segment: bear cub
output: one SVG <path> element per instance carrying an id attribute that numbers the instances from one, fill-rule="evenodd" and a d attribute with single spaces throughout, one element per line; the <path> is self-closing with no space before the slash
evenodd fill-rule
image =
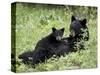
<path id="1" fill-rule="evenodd" d="M 64 28 L 60 29 L 57 29 L 53 27 L 52 30 L 51 34 L 50 34 L 47 36 L 38 41 L 38 42 L 34 50 L 35 51 L 29 51 L 21 54 L 21 56 L 20 54 L 18 58 L 23 60 L 21 61 L 26 64 L 27 63 L 30 61 L 32 61 L 33 66 L 35 64 L 39 64 L 37 63 L 43 62 L 47 59 L 48 59 L 54 55 L 55 53 L 55 55 L 60 53 L 57 53 L 56 49 L 59 48 L 60 44 L 61 46 L 62 41 L 61 40 L 63 36 L 64 32 Z"/>

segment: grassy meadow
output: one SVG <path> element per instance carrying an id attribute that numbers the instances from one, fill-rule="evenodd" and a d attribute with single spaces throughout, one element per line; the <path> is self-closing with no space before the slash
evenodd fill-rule
<path id="1" fill-rule="evenodd" d="M 76 6 L 58 5 L 47 5 L 27 3 L 16 3 L 16 12 L 15 17 L 16 15 L 16 22 L 14 26 L 12 22 L 12 26 L 14 27 L 15 25 L 15 30 L 16 36 L 15 40 L 16 42 L 15 47 L 16 45 L 16 50 L 15 48 L 11 49 L 16 52 L 16 61 L 17 63 L 15 64 L 16 68 L 16 72 L 31 72 L 48 71 L 62 70 L 75 69 L 81 69 L 96 68 L 97 66 L 97 8 L 95 7 Z M 62 56 L 59 58 L 52 58 L 48 60 L 47 61 L 47 62 L 36 65 L 35 68 L 31 65 L 26 65 L 20 62 L 22 61 L 18 59 L 18 55 L 26 51 L 33 50 L 39 40 L 44 37 L 51 33 L 52 29 L 52 27 L 56 27 L 57 29 L 65 27 L 63 28 L 65 28 L 64 37 L 65 37 L 69 36 L 69 32 L 70 22 L 71 22 L 70 20 L 72 15 L 74 15 L 78 17 L 79 19 L 83 19 L 86 18 L 87 20 L 87 25 L 89 29 L 89 41 L 86 42 L 85 46 L 85 50 L 77 51 L 78 52 L 73 52 L 68 54 L 64 57 Z M 15 10 L 15 8 L 12 9 L 12 13 L 13 15 L 14 14 L 13 10 Z M 13 19 L 12 20 L 13 22 L 14 16 L 12 15 Z M 12 67 L 13 69 L 13 64 Z M 21 64 L 18 64 L 19 63 Z"/>

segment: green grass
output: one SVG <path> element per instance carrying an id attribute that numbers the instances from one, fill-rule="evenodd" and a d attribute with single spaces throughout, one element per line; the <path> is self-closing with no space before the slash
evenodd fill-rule
<path id="1" fill-rule="evenodd" d="M 97 66 L 97 9 L 92 7 L 88 7 L 72 6 L 56 6 L 44 5 L 29 4 L 25 3 L 23 4 L 21 3 L 17 3 L 16 10 L 16 62 L 17 60 L 20 64 L 21 65 L 16 64 L 16 72 L 29 72 L 46 71 L 62 70 L 73 69 L 79 69 L 96 68 Z M 37 42 L 42 38 L 46 36 L 50 33 L 51 33 L 51 28 L 54 27 L 58 28 L 63 28 L 64 26 L 65 30 L 64 37 L 67 37 L 69 34 L 70 19 L 72 15 L 75 15 L 82 19 L 85 18 L 87 18 L 88 22 L 87 24 L 89 29 L 90 36 L 89 41 L 85 43 L 86 50 L 82 50 L 79 52 L 73 52 L 66 55 L 65 57 L 61 56 L 60 58 L 52 58 L 43 63 L 36 65 L 35 68 L 31 65 L 26 65 L 20 62 L 19 58 L 18 60 L 18 55 L 26 51 L 33 50 Z"/>

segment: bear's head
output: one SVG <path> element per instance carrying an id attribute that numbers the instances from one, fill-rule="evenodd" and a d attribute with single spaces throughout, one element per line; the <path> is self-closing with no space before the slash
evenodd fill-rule
<path id="1" fill-rule="evenodd" d="M 54 26 L 52 29 L 52 36 L 58 41 L 60 41 L 62 39 L 64 32 L 64 28 L 60 29 L 56 29 Z"/>
<path id="2" fill-rule="evenodd" d="M 80 20 L 75 18 L 75 16 L 72 16 L 71 18 L 70 31 L 70 36 L 72 37 L 79 36 L 83 36 L 83 33 L 85 36 L 86 34 L 85 39 L 88 40 L 89 36 L 88 28 L 86 24 L 87 22 L 87 20 L 86 19 Z"/>

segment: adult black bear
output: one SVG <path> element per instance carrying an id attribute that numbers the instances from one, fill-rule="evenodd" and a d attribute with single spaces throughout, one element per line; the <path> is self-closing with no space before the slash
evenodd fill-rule
<path id="1" fill-rule="evenodd" d="M 40 40 L 37 44 L 34 51 L 31 51 L 23 53 L 20 55 L 19 54 L 19 59 L 22 59 L 23 63 L 29 63 L 27 62 L 31 60 L 33 65 L 39 63 L 39 62 L 43 62 L 47 59 L 48 59 L 54 55 L 58 55 L 61 56 L 59 55 L 64 54 L 65 50 L 67 50 L 68 47 L 67 46 L 63 44 L 62 37 L 64 32 L 64 28 L 57 30 L 56 28 L 52 28 L 52 33 L 49 35 Z M 60 47 L 61 46 L 63 47 Z"/>
<path id="2" fill-rule="evenodd" d="M 86 19 L 80 20 L 77 19 L 73 16 L 72 15 L 71 21 L 72 21 L 70 26 L 70 30 L 71 34 L 69 34 L 73 37 L 76 37 L 77 35 L 77 38 L 83 38 L 84 36 L 84 40 L 88 40 L 89 38 L 89 33 L 87 25 L 86 26 L 87 20 Z"/>
<path id="3" fill-rule="evenodd" d="M 69 37 L 65 38 L 62 39 L 66 41 L 67 41 L 67 42 L 71 48 L 75 51 L 74 48 L 75 48 L 75 44 L 78 44 L 76 43 L 83 41 L 81 40 L 85 41 L 88 41 L 89 39 L 89 33 L 87 25 L 86 26 L 87 20 L 86 19 L 80 20 L 75 18 L 75 16 L 72 16 L 71 19 L 70 29 L 70 33 Z M 80 49 L 84 49 L 84 45 L 82 44 L 80 44 Z"/>

